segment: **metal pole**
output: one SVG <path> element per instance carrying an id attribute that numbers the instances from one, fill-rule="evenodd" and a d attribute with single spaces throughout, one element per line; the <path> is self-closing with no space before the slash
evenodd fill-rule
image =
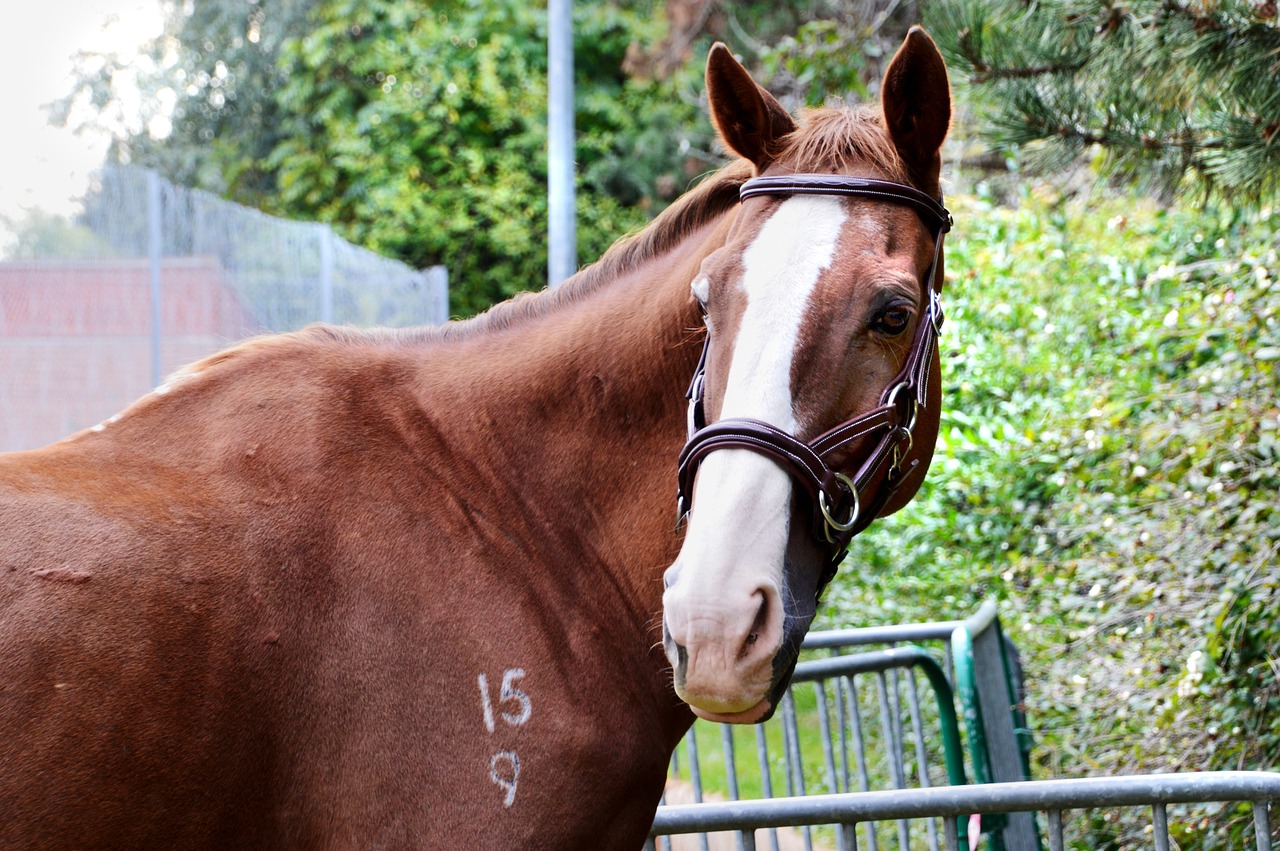
<path id="1" fill-rule="evenodd" d="M 334 264 L 333 235 L 330 227 L 326 224 L 319 224 L 320 256 L 320 321 L 326 324 L 333 324 L 333 268 Z"/>
<path id="2" fill-rule="evenodd" d="M 573 274 L 577 267 L 574 172 L 574 122 L 572 0 L 548 0 L 549 94 L 548 189 L 549 241 L 548 268 L 548 285 L 554 287 Z"/>
<path id="3" fill-rule="evenodd" d="M 162 371 L 160 337 L 161 333 L 161 263 L 163 244 L 162 217 L 162 193 L 159 175 L 153 170 L 147 172 L 148 238 L 148 248 L 150 272 L 151 340 L 151 387 L 158 387 L 161 383 Z"/>

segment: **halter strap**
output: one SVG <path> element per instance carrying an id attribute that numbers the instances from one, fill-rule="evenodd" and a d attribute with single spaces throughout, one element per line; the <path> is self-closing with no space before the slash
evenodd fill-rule
<path id="1" fill-rule="evenodd" d="M 935 245 L 930 267 L 922 283 L 924 311 L 902 370 L 882 394 L 880 405 L 823 433 L 807 443 L 768 423 L 748 418 L 732 418 L 706 424 L 703 398 L 710 334 L 705 338 L 701 357 L 686 395 L 689 402 L 689 437 L 679 457 L 677 528 L 689 511 L 697 469 L 704 458 L 715 449 L 736 448 L 757 452 L 777 462 L 807 492 L 812 510 L 812 533 L 827 547 L 827 561 L 817 589 L 819 596 L 834 574 L 851 540 L 871 523 L 911 471 L 902 469 L 902 461 L 910 451 L 918 411 L 926 405 L 930 370 L 944 318 L 940 296 L 941 281 L 935 280 L 945 234 L 952 228 L 952 216 L 939 201 L 913 187 L 889 181 L 840 175 L 799 174 L 757 177 L 745 181 L 740 190 L 740 201 L 767 195 L 829 195 L 862 197 L 913 207 L 934 234 Z M 876 493 L 869 490 L 887 463 L 891 465 Z"/>

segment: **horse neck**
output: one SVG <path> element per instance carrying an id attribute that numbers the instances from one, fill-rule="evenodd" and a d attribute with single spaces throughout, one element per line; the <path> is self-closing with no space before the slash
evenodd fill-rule
<path id="1" fill-rule="evenodd" d="M 569 300 L 540 317 L 461 343 L 451 390 L 431 406 L 438 411 L 441 400 L 467 435 L 480 435 L 479 442 L 465 442 L 466 463 L 480 492 L 494 495 L 493 511 L 515 513 L 504 533 L 519 540 L 521 551 L 538 554 L 563 581 L 566 573 L 589 572 L 599 588 L 613 589 L 627 616 L 643 629 L 652 627 L 661 607 L 661 574 L 677 553 L 677 540 L 673 531 L 676 458 L 686 435 L 686 389 L 701 349 L 701 320 L 688 287 L 703 258 L 722 243 L 728 223 L 723 220 L 690 236 L 673 249 L 578 298 Z"/>

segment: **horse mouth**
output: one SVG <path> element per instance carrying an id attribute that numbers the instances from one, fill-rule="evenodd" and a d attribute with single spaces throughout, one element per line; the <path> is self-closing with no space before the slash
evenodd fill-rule
<path id="1" fill-rule="evenodd" d="M 749 709 L 740 712 L 722 713 L 710 712 L 691 705 L 690 707 L 696 717 L 709 721 L 728 724 L 755 724 L 766 720 L 772 716 L 774 707 L 769 699 L 765 698 Z"/>

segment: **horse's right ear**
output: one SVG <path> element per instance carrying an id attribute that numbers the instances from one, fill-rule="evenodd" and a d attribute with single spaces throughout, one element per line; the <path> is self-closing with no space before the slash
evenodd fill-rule
<path id="1" fill-rule="evenodd" d="M 711 47 L 706 68 L 706 85 L 712 119 L 721 138 L 729 149 L 754 163 L 758 172 L 762 172 L 775 157 L 778 149 L 777 141 L 797 128 L 793 119 L 775 98 L 759 86 L 723 43 L 717 42 Z"/>
<path id="2" fill-rule="evenodd" d="M 940 164 L 939 150 L 946 136 L 950 122 L 950 87 L 945 62 L 933 41 L 920 26 L 912 26 L 885 73 L 881 93 L 882 108 L 886 127 L 897 149 L 916 179 L 929 186 L 936 185 Z"/>

